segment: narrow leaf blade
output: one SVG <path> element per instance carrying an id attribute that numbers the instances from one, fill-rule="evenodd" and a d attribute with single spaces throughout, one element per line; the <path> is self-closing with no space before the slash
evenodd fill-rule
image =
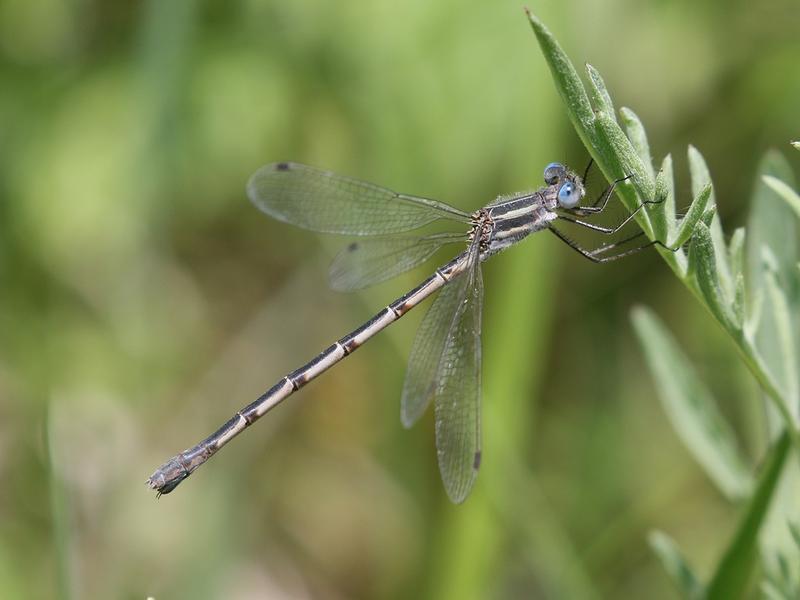
<path id="1" fill-rule="evenodd" d="M 656 381 L 659 399 L 674 429 L 696 460 L 726 497 L 732 500 L 742 499 L 749 494 L 752 484 L 751 478 L 737 447 L 736 439 L 729 425 L 721 415 L 714 399 L 670 334 L 656 316 L 647 309 L 639 307 L 632 312 L 632 319 L 636 333 L 645 352 L 645 358 Z"/>
<path id="2" fill-rule="evenodd" d="M 797 327 L 797 315 L 800 310 L 800 278 L 796 269 L 800 248 L 798 237 L 798 222 L 793 210 L 765 180 L 766 176 L 773 177 L 793 186 L 793 172 L 788 162 L 778 151 L 767 151 L 759 164 L 747 224 L 747 237 L 745 246 L 747 295 L 748 330 L 760 360 L 779 388 L 787 389 L 785 377 L 785 358 L 782 353 L 780 339 L 783 334 L 770 307 L 770 299 L 767 295 L 767 278 L 775 275 L 785 294 L 794 325 L 795 347 L 800 347 L 800 338 Z M 776 432 L 781 426 L 781 420 L 771 408 L 767 413 L 770 430 Z"/>
<path id="3" fill-rule="evenodd" d="M 770 187 L 777 195 L 785 201 L 790 208 L 794 211 L 796 216 L 800 219 L 800 196 L 785 182 L 771 175 L 764 175 L 762 179 L 766 185 Z"/>
<path id="4" fill-rule="evenodd" d="M 613 118 L 615 113 L 613 103 L 602 78 L 600 74 L 595 67 L 587 63 L 586 68 L 589 76 L 591 100 L 595 107 L 605 112 Z"/>
<path id="5" fill-rule="evenodd" d="M 689 254 L 690 267 L 694 273 L 698 287 L 706 302 L 708 308 L 721 324 L 730 332 L 735 332 L 741 327 L 737 321 L 732 307 L 733 301 L 729 302 L 721 287 L 719 279 L 714 245 L 709 227 L 702 221 L 695 227 Z"/>
<path id="6" fill-rule="evenodd" d="M 705 212 L 707 206 L 711 198 L 712 188 L 708 183 L 693 200 L 684 218 L 679 223 L 674 238 L 667 244 L 671 247 L 679 247 L 686 243 L 691 237 L 697 224 Z"/>
<path id="7" fill-rule="evenodd" d="M 794 276 L 795 265 L 798 259 L 798 232 L 797 221 L 792 210 L 773 189 L 766 184 L 764 178 L 768 176 L 781 180 L 790 186 L 794 185 L 792 170 L 786 159 L 777 151 L 768 151 L 758 165 L 756 181 L 751 200 L 747 227 L 746 264 L 748 288 L 753 292 L 763 289 L 767 269 L 763 261 L 762 247 L 767 246 L 776 259 L 779 278 L 785 281 Z M 759 349 L 768 354 L 768 347 L 772 345 L 772 339 L 759 340 Z M 770 359 L 765 355 L 769 364 Z"/>
<path id="8" fill-rule="evenodd" d="M 680 549 L 671 537 L 661 531 L 655 530 L 648 535 L 648 542 L 652 550 L 659 559 L 663 567 L 684 598 L 700 598 L 702 594 L 702 586 L 686 561 Z"/>
<path id="9" fill-rule="evenodd" d="M 633 175 L 632 182 L 642 199 L 652 200 L 655 196 L 655 181 L 651 178 L 648 170 L 628 138 L 613 118 L 603 111 L 597 111 L 596 116 L 597 135 L 612 152 L 611 156 L 606 157 L 609 165 L 614 170 L 607 176 L 614 177 Z M 633 211 L 638 205 L 638 201 L 633 194 L 629 193 L 625 196 L 627 208 Z M 655 206 L 655 210 L 663 207 Z"/>
<path id="10" fill-rule="evenodd" d="M 767 295 L 771 303 L 771 315 L 774 320 L 779 353 L 782 363 L 779 378 L 783 385 L 784 397 L 788 403 L 787 409 L 797 423 L 800 410 L 798 403 L 798 395 L 800 388 L 798 381 L 798 374 L 796 370 L 797 363 L 797 350 L 793 333 L 793 324 L 788 299 L 778 283 L 776 272 L 767 273 L 766 282 Z"/>
<path id="11" fill-rule="evenodd" d="M 727 303 L 732 305 L 735 285 L 728 260 L 728 255 L 720 220 L 719 215 L 715 213 L 712 218 L 709 228 L 715 253 L 717 280 Z M 692 195 L 696 198 L 707 184 L 712 186 L 711 194 L 708 202 L 709 206 L 716 206 L 716 200 L 708 167 L 701 153 L 694 146 L 689 145 L 687 153 L 690 168 Z"/>
<path id="12" fill-rule="evenodd" d="M 756 488 L 732 540 L 722 557 L 708 586 L 706 596 L 707 600 L 726 600 L 743 597 L 756 562 L 758 534 L 767 513 L 785 463 L 790 445 L 790 436 L 785 430 L 771 449 Z"/>
<path id="13" fill-rule="evenodd" d="M 620 110 L 621 121 L 625 127 L 626 133 L 632 145 L 649 172 L 650 179 L 655 179 L 655 175 L 652 164 L 653 164 L 648 141 L 644 127 L 640 120 L 633 110 L 623 106 Z"/>
<path id="14" fill-rule="evenodd" d="M 663 203 L 650 212 L 656 238 L 662 240 L 667 240 L 672 237 L 672 233 L 675 227 L 675 212 L 674 179 L 671 155 L 667 155 L 662 162 L 662 166 L 656 177 L 654 200 L 662 201 Z M 671 243 L 667 245 L 674 247 Z"/>

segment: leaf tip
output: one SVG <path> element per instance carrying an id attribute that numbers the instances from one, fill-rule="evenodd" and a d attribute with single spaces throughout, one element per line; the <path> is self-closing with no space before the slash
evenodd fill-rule
<path id="1" fill-rule="evenodd" d="M 523 6 L 523 10 L 528 19 L 532 25 L 536 30 L 546 30 L 543 24 L 539 18 L 530 10 L 528 6 Z"/>

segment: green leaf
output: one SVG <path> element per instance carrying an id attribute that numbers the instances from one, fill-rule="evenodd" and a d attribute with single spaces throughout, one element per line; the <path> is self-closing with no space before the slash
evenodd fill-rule
<path id="1" fill-rule="evenodd" d="M 767 292 L 767 279 L 773 275 L 783 289 L 792 319 L 795 320 L 800 309 L 800 280 L 796 266 L 800 244 L 798 240 L 798 222 L 793 210 L 776 191 L 765 182 L 765 177 L 770 176 L 792 185 L 793 181 L 792 169 L 786 160 L 779 152 L 772 150 L 767 152 L 759 163 L 747 225 L 747 238 L 745 247 L 746 263 L 748 330 L 752 332 L 752 342 L 765 371 L 771 375 L 777 388 L 787 390 L 785 359 L 781 350 L 781 336 L 785 334 L 772 311 L 770 297 L 763 297 Z M 772 410 L 767 413 L 770 430 L 774 432 L 780 428 L 780 421 Z M 800 347 L 796 326 L 792 331 L 795 335 L 794 348 Z M 781 400 L 781 411 L 787 404 L 787 398 Z"/>
<path id="2" fill-rule="evenodd" d="M 671 155 L 667 155 L 662 162 L 661 168 L 656 176 L 654 200 L 663 201 L 660 205 L 653 207 L 650 214 L 656 239 L 664 241 L 670 239 L 675 226 L 675 216 L 674 179 Z M 675 245 L 669 244 L 672 248 Z"/>
<path id="3" fill-rule="evenodd" d="M 771 449 L 755 490 L 749 502 L 746 510 L 728 547 L 723 555 L 707 588 L 706 599 L 711 600 L 729 600 L 742 597 L 746 591 L 748 582 L 756 563 L 758 534 L 767 512 L 785 463 L 790 445 L 790 435 L 784 431 Z"/>
<path id="4" fill-rule="evenodd" d="M 777 152 L 773 150 L 767 152 L 759 163 L 754 191 L 751 200 L 747 228 L 748 233 L 746 249 L 748 289 L 755 293 L 763 288 L 766 268 L 763 262 L 762 246 L 767 246 L 776 260 L 779 280 L 788 282 L 796 278 L 795 265 L 798 259 L 798 233 L 797 220 L 791 207 L 773 188 L 766 184 L 765 177 L 769 176 L 793 186 L 793 176 L 791 167 L 783 156 Z M 765 332 L 765 336 L 759 339 L 759 348 L 768 364 L 772 364 L 774 359 L 769 356 L 772 343 L 772 336 Z M 755 298 L 748 298 L 751 302 Z"/>
<path id="5" fill-rule="evenodd" d="M 771 314 L 775 324 L 778 347 L 778 354 L 782 360 L 780 380 L 782 384 L 784 397 L 792 403 L 787 409 L 797 420 L 798 410 L 798 395 L 800 388 L 796 367 L 798 364 L 793 325 L 788 301 L 784 292 L 778 284 L 776 272 L 769 272 L 766 277 L 766 287 L 771 303 Z"/>
<path id="6" fill-rule="evenodd" d="M 655 199 L 655 182 L 650 178 L 648 170 L 629 140 L 625 134 L 614 119 L 603 111 L 597 111 L 596 116 L 596 123 L 598 138 L 612 150 L 612 155 L 607 157 L 608 163 L 612 166 L 613 172 L 607 174 L 614 177 L 633 175 L 632 182 L 637 191 L 640 198 L 648 200 Z M 629 210 L 633 210 L 640 204 L 638 199 L 629 193 L 626 204 Z"/>
<path id="7" fill-rule="evenodd" d="M 600 74 L 592 65 L 587 63 L 586 68 L 589 76 L 591 100 L 594 106 L 598 109 L 603 111 L 614 118 L 615 113 L 612 101 L 604 82 Z"/>
<path id="8" fill-rule="evenodd" d="M 786 598 L 794 600 L 800 597 L 800 537 L 796 527 L 798 490 L 800 485 L 800 466 L 797 453 L 789 453 L 776 490 L 770 503 L 768 514 L 759 532 L 760 562 L 764 576 L 784 592 Z"/>
<path id="9" fill-rule="evenodd" d="M 736 277 L 744 273 L 744 244 L 746 236 L 746 231 L 744 227 L 739 227 L 734 231 L 729 244 L 729 251 L 731 270 L 733 276 Z"/>
<path id="10" fill-rule="evenodd" d="M 632 311 L 632 321 L 639 340 L 644 349 L 647 363 L 656 381 L 659 399 L 673 427 L 683 442 L 711 479 L 728 499 L 737 500 L 747 497 L 750 492 L 752 484 L 748 469 L 739 453 L 735 437 L 730 427 L 720 413 L 713 397 L 697 375 L 690 362 L 679 348 L 667 330 L 655 315 L 647 309 L 639 307 Z"/>
<path id="11" fill-rule="evenodd" d="M 736 316 L 732 309 L 732 302 L 729 303 L 720 285 L 717 268 L 718 264 L 715 254 L 715 248 L 709 227 L 702 221 L 696 225 L 689 253 L 690 267 L 694 273 L 698 287 L 710 311 L 727 330 L 732 333 L 738 330 L 741 324 L 736 321 Z"/>
<path id="12" fill-rule="evenodd" d="M 655 180 L 655 175 L 652 164 L 653 163 L 645 130 L 638 116 L 630 108 L 622 107 L 620 110 L 620 115 L 628 137 L 640 158 L 647 169 L 651 180 Z"/>
<path id="13" fill-rule="evenodd" d="M 712 183 L 707 165 L 701 153 L 692 145 L 689 144 L 687 154 L 690 169 L 692 194 L 695 198 L 706 185 L 712 185 L 711 205 L 715 204 L 715 200 Z"/>
<path id="14" fill-rule="evenodd" d="M 792 600 L 792 597 L 785 594 L 775 583 L 768 581 L 761 582 L 761 590 L 765 599 L 768 600 Z"/>
<path id="15" fill-rule="evenodd" d="M 711 198 L 712 188 L 708 183 L 693 200 L 686 214 L 679 224 L 674 237 L 668 244 L 671 247 L 679 247 L 686 243 L 691 237 L 697 224 L 701 219 Z"/>
<path id="16" fill-rule="evenodd" d="M 800 549 L 800 529 L 796 523 L 790 521 L 788 524 L 788 527 L 793 540 L 797 548 Z"/>
<path id="17" fill-rule="evenodd" d="M 765 184 L 769 186 L 778 196 L 782 198 L 795 213 L 798 218 L 800 218 L 800 196 L 785 182 L 771 175 L 764 175 L 762 178 Z"/>
<path id="18" fill-rule="evenodd" d="M 794 145 L 795 149 L 796 149 L 800 150 L 800 141 L 794 141 L 790 142 L 793 147 Z"/>
<path id="19" fill-rule="evenodd" d="M 573 65 L 550 32 L 537 17 L 526 9 L 527 15 L 552 74 L 558 91 L 566 105 L 568 114 L 582 141 L 590 150 L 595 149 L 594 113 L 585 89 Z M 599 160 L 599 156 L 594 156 L 595 160 Z"/>
<path id="20" fill-rule="evenodd" d="M 701 218 L 701 222 L 705 224 L 706 227 L 710 229 L 713 220 L 716 214 L 716 206 L 713 205 L 708 207 Z M 713 188 L 712 190 L 712 198 L 713 196 Z"/>
<path id="21" fill-rule="evenodd" d="M 733 235 L 729 244 L 729 253 L 732 275 L 735 287 L 733 309 L 737 322 L 744 323 L 745 317 L 745 297 L 746 293 L 744 271 L 744 253 L 745 229 L 741 227 L 735 230 Z"/>
<path id="22" fill-rule="evenodd" d="M 586 90 L 570 60 L 549 31 L 536 16 L 526 10 L 533 29 L 552 74 L 557 89 L 565 103 L 569 117 L 582 141 L 606 177 L 611 180 L 633 174 L 633 185 L 638 193 L 638 198 L 630 186 L 620 185 L 617 189 L 620 198 L 629 211 L 635 210 L 642 199 L 654 199 L 654 181 L 652 177 L 652 165 L 644 163 L 614 119 L 611 100 L 599 74 L 593 67 L 587 67 L 592 85 L 592 98 L 598 106 L 593 108 Z M 647 212 L 640 211 L 635 219 L 652 240 L 652 229 Z M 668 257 L 669 262 L 675 266 L 676 259 Z"/>
<path id="23" fill-rule="evenodd" d="M 703 594 L 702 586 L 685 560 L 679 548 L 672 538 L 660 531 L 654 529 L 648 536 L 649 545 L 676 586 L 685 598 L 701 598 Z"/>
<path id="24" fill-rule="evenodd" d="M 721 290 L 727 302 L 732 303 L 734 295 L 734 282 L 728 261 L 728 255 L 719 217 L 716 213 L 712 219 L 709 227 L 715 251 L 717 278 Z M 689 145 L 687 153 L 691 177 L 691 185 L 693 197 L 697 197 L 706 185 L 711 185 L 712 189 L 709 201 L 709 206 L 716 206 L 716 201 L 712 183 L 707 165 L 701 153 L 694 146 Z"/>

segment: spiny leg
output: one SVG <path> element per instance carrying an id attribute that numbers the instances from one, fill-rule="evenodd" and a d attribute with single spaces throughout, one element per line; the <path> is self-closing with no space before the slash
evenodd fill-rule
<path id="1" fill-rule="evenodd" d="M 585 186 L 589 171 L 593 164 L 593 158 L 590 158 L 589 162 L 586 167 L 583 174 L 581 181 L 581 183 Z"/>
<path id="2" fill-rule="evenodd" d="M 581 216 L 585 216 L 602 212 L 606 207 L 610 198 L 618 184 L 630 179 L 633 175 L 629 175 L 625 177 L 615 180 L 595 201 L 591 206 L 576 207 L 573 209 L 569 209 L 575 214 Z M 602 201 L 602 205 L 598 207 L 598 206 Z"/>
<path id="3" fill-rule="evenodd" d="M 645 235 L 645 231 L 640 231 L 636 233 L 621 240 L 607 244 L 605 244 L 593 250 L 588 252 L 594 256 L 595 256 L 624 245 L 632 241 Z"/>
<path id="4" fill-rule="evenodd" d="M 567 216 L 560 216 L 559 218 L 565 221 L 579 225 L 594 231 L 609 235 L 615 234 L 634 218 L 637 213 L 646 205 L 651 204 L 661 204 L 665 199 L 660 200 L 650 200 L 644 201 L 619 224 L 614 228 L 600 226 Z"/>
<path id="5" fill-rule="evenodd" d="M 599 257 L 595 254 L 606 251 L 638 236 L 638 234 L 621 242 L 602 247 L 594 251 L 588 251 L 559 231 L 552 226 L 547 228 L 562 241 L 574 250 L 586 258 L 596 263 L 604 263 L 613 261 L 639 252 L 652 246 L 657 245 L 674 253 L 678 248 L 670 248 L 658 240 L 651 241 L 643 245 L 625 251 L 615 255 Z"/>

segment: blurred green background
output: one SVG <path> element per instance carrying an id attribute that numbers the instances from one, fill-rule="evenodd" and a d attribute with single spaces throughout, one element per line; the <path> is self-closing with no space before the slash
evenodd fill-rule
<path id="1" fill-rule="evenodd" d="M 671 328 L 746 441 L 754 465 L 763 452 L 757 389 L 721 333 L 653 252 L 610 265 L 591 265 L 550 236 L 535 237 L 485 265 L 484 362 L 484 462 L 476 487 L 464 506 L 451 506 L 438 479 L 431 413 L 409 432 L 399 423 L 399 398 L 408 350 L 423 310 L 416 311 L 260 422 L 170 495 L 157 500 L 143 482 L 163 460 L 207 435 L 244 404 L 428 274 L 432 266 L 353 296 L 325 289 L 326 265 L 341 242 L 290 228 L 258 214 L 243 194 L 248 176 L 266 161 L 297 160 L 473 210 L 503 193 L 540 186 L 543 165 L 556 159 L 582 169 L 588 156 L 570 127 L 519 1 L 468 3 L 452 1 L 132 2 L 1 0 L 0 10 L 0 598 L 495 598 L 673 597 L 673 588 L 645 543 L 648 529 L 667 529 L 706 576 L 740 514 L 713 489 L 666 422 L 627 317 L 632 305 L 649 304 Z M 795 0 L 716 2 L 614 0 L 533 5 L 577 65 L 589 61 L 601 71 L 617 105 L 633 107 L 647 127 L 654 157 L 672 152 L 677 163 L 679 205 L 689 201 L 685 146 L 694 143 L 709 161 L 725 228 L 744 223 L 757 160 L 768 147 L 780 147 L 798 164 L 786 142 L 800 132 L 800 8 Z M 598 194 L 605 184 L 596 172 L 591 187 Z"/>

